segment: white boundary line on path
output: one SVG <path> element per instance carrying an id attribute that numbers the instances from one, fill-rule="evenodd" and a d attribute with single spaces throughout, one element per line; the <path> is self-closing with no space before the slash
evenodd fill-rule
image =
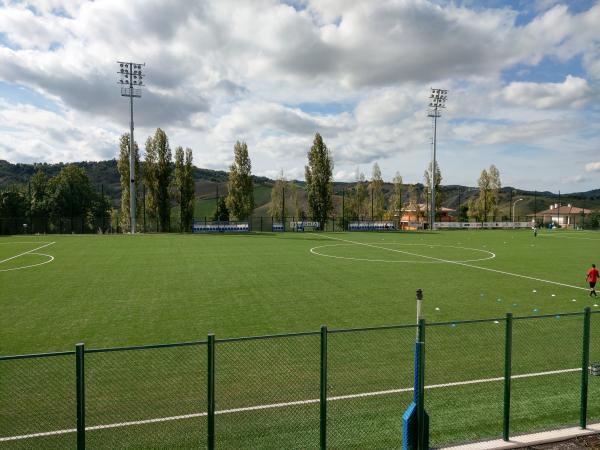
<path id="1" fill-rule="evenodd" d="M 47 247 L 55 243 L 55 241 L 43 245 L 25 252 L 19 254 L 5 259 L 4 260 L 0 260 L 0 264 L 1 264 L 19 257 L 36 251 L 37 250 Z"/>
<path id="2" fill-rule="evenodd" d="M 590 288 L 581 287 L 544 279 L 513 273 L 485 267 L 478 266 L 460 262 L 413 253 L 401 250 L 384 247 L 372 244 L 348 240 L 326 235 L 322 235 L 323 237 L 334 240 L 381 249 L 384 250 L 391 251 L 438 261 L 482 270 L 501 274 L 523 278 L 546 283 L 588 291 Z"/>
<path id="3" fill-rule="evenodd" d="M 86 427 L 86 431 L 90 431 L 141 425 L 203 417 L 207 416 L 207 412 L 189 414 L 115 423 L 91 426 Z M 281 403 L 277 403 L 235 408 L 215 411 L 216 415 L 281 408 L 319 403 L 320 399 L 308 399 Z M 404 393 L 413 391 L 413 387 L 402 388 L 328 397 L 326 401 L 335 401 L 395 394 Z M 74 433 L 78 430 L 74 429 L 65 429 L 22 435 L 0 437 L 0 442 L 12 441 L 49 436 Z M 505 377 L 493 377 L 495 378 L 480 379 L 429 385 L 424 389 L 434 389 L 478 384 L 503 381 Z M 563 374 L 567 373 L 580 372 L 581 368 L 564 369 L 515 375 L 511 376 L 511 379 L 516 379 L 538 377 L 549 375 Z"/>

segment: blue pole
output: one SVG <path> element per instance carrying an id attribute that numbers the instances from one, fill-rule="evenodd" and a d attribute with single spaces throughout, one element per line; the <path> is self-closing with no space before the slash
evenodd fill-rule
<path id="1" fill-rule="evenodd" d="M 421 303 L 423 297 L 421 288 L 417 292 L 417 315 L 418 321 L 416 341 L 415 345 L 414 368 L 413 400 L 403 415 L 403 425 L 402 438 L 404 450 L 421 450 L 428 449 L 429 427 L 429 418 L 424 406 L 424 358 L 425 320 L 420 317 Z"/>

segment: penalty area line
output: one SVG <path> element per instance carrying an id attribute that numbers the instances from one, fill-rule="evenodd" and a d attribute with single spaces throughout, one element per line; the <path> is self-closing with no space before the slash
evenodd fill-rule
<path id="1" fill-rule="evenodd" d="M 485 267 L 478 266 L 461 262 L 443 259 L 430 256 L 422 255 L 401 250 L 389 248 L 357 241 L 353 241 L 325 235 L 321 235 L 326 238 L 343 242 L 375 248 L 393 252 L 401 253 L 447 263 L 496 273 L 532 280 L 555 285 L 588 291 L 589 289 L 584 287 L 576 286 L 549 280 L 529 276 Z"/>
<path id="2" fill-rule="evenodd" d="M 204 417 L 208 416 L 207 412 L 189 414 L 115 423 L 91 426 L 85 427 L 86 431 L 90 431 L 124 427 Z M 320 399 L 308 399 L 303 400 L 235 408 L 215 411 L 215 415 L 219 415 L 260 410 L 272 409 L 320 403 Z M 395 389 L 327 397 L 327 401 L 338 401 L 397 394 L 411 392 L 413 391 L 413 387 Z M 479 384 L 503 381 L 505 377 L 493 377 L 493 378 L 469 380 L 429 385 L 425 386 L 426 390 Z M 0 442 L 12 441 L 72 433 L 76 433 L 77 429 L 65 429 L 29 434 L 4 437 L 0 437 Z M 552 375 L 580 372 L 582 368 L 570 368 L 541 372 L 512 375 L 510 379 L 517 379 L 538 377 Z"/>

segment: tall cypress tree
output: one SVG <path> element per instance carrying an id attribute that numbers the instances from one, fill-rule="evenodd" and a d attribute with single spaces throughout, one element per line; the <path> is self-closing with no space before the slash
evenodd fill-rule
<path id="1" fill-rule="evenodd" d="M 329 151 L 320 134 L 316 132 L 313 144 L 308 153 L 308 164 L 305 168 L 305 177 L 307 185 L 308 207 L 313 219 L 319 221 L 321 228 L 323 228 L 327 220 L 329 214 L 333 209 L 333 196 L 332 179 L 333 161 Z"/>
<path id="2" fill-rule="evenodd" d="M 399 172 L 396 172 L 393 181 L 393 194 L 391 204 L 391 218 L 397 213 L 400 221 L 402 218 L 402 178 Z"/>
<path id="3" fill-rule="evenodd" d="M 279 221 L 284 219 L 285 213 L 283 209 L 285 202 L 285 197 L 284 199 L 286 182 L 282 171 L 281 171 L 273 186 L 271 190 L 271 203 L 268 210 L 269 215 L 274 219 Z"/>
<path id="4" fill-rule="evenodd" d="M 157 220 L 157 203 L 156 205 L 157 181 L 156 177 L 157 171 L 157 154 L 153 137 L 149 136 L 146 141 L 145 146 L 145 159 L 143 165 L 143 180 L 145 188 L 145 214 L 153 220 Z"/>
<path id="5" fill-rule="evenodd" d="M 192 225 L 194 209 L 194 185 L 193 178 L 192 151 L 187 147 L 184 153 L 184 149 L 180 146 L 175 149 L 175 175 L 176 197 L 180 207 L 180 223 L 181 231 L 189 231 Z"/>
<path id="6" fill-rule="evenodd" d="M 157 157 L 156 174 L 156 201 L 159 224 L 160 224 L 160 231 L 168 231 L 170 227 L 170 203 L 169 188 L 171 179 L 172 167 L 172 155 L 167 136 L 163 129 L 157 128 L 153 138 L 153 142 Z"/>
<path id="7" fill-rule="evenodd" d="M 185 152 L 183 186 L 183 194 L 182 203 L 186 205 L 185 212 L 183 216 L 183 225 L 185 230 L 190 231 L 194 217 L 195 197 L 195 188 L 193 172 L 193 156 L 191 148 L 186 148 Z"/>
<path id="8" fill-rule="evenodd" d="M 375 162 L 372 169 L 372 178 L 371 182 L 369 186 L 370 193 L 372 197 L 372 206 L 373 204 L 372 213 L 373 218 L 381 219 L 383 215 L 385 204 L 383 189 L 383 182 L 379 165 Z"/>
<path id="9" fill-rule="evenodd" d="M 228 195 L 226 201 L 227 208 L 230 214 L 240 221 L 249 217 L 254 209 L 253 183 L 251 176 L 251 164 L 246 143 L 237 141 L 234 147 L 234 161 L 230 168 L 228 183 Z"/>

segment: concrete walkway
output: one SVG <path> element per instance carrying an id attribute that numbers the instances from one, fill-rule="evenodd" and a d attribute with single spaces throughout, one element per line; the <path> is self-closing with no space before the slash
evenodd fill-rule
<path id="1" fill-rule="evenodd" d="M 510 441 L 506 442 L 501 439 L 451 447 L 446 447 L 445 450 L 473 450 L 512 449 L 554 442 L 559 442 L 581 436 L 600 433 L 600 423 L 588 424 L 587 429 L 582 429 L 578 427 L 568 428 L 518 436 L 511 437 Z"/>

